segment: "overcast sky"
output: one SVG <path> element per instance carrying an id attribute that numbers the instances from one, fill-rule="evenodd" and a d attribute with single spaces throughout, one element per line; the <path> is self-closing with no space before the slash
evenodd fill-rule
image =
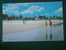
<path id="1" fill-rule="evenodd" d="M 7 3 L 3 4 L 2 9 L 3 7 L 2 11 L 3 9 L 3 14 L 8 14 L 8 16 L 21 16 L 19 15 L 24 16 L 32 16 L 30 17 L 35 16 L 63 16 L 63 3 L 61 2 L 34 2 L 32 3 Z"/>

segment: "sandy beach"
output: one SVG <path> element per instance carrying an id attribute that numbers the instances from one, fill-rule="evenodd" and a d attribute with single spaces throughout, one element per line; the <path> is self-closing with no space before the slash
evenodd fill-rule
<path id="1" fill-rule="evenodd" d="M 12 33 L 17 32 L 30 30 L 37 27 L 41 27 L 47 25 L 45 23 L 46 21 L 48 26 L 49 25 L 49 21 L 47 20 L 42 20 L 30 21 L 32 20 L 28 21 L 27 22 L 26 20 L 24 25 L 22 20 L 14 20 L 10 21 L 9 19 L 9 21 L 5 20 L 3 22 L 3 33 Z M 52 25 L 53 24 L 63 23 L 63 20 L 51 20 L 52 21 Z"/>
<path id="2" fill-rule="evenodd" d="M 9 42 L 22 41 L 60 41 L 64 40 L 63 31 L 63 24 L 61 25 L 52 26 L 52 27 L 49 25 L 49 21 L 47 20 L 43 20 L 29 21 L 25 21 L 24 25 L 22 20 L 14 20 L 10 21 L 9 19 L 9 21 L 5 20 L 3 20 L 3 34 L 2 39 L 3 37 L 2 41 L 5 42 Z M 52 25 L 53 23 L 56 24 L 63 23 L 63 20 L 52 20 Z M 52 36 L 52 40 L 50 39 L 50 35 L 51 33 L 53 37 Z M 46 26 L 45 22 L 47 22 L 48 23 Z"/>

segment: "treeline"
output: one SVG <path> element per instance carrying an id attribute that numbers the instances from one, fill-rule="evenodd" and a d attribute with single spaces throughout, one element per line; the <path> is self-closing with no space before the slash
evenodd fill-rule
<path id="1" fill-rule="evenodd" d="M 3 19 L 8 20 L 37 20 L 50 19 L 63 19 L 63 17 L 59 16 L 48 16 L 50 17 L 44 16 L 37 16 L 39 17 L 35 16 L 33 17 L 29 17 L 17 16 L 19 17 L 13 16 L 3 15 Z"/>

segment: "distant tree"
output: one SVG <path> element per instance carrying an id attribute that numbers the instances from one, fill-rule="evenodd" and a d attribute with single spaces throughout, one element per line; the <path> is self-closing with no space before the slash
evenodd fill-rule
<path id="1" fill-rule="evenodd" d="M 43 16 L 43 19 L 47 19 L 47 17 L 45 16 Z"/>
<path id="2" fill-rule="evenodd" d="M 61 16 L 58 17 L 59 19 L 63 19 L 63 17 Z"/>
<path id="3" fill-rule="evenodd" d="M 42 19 L 44 17 L 40 16 L 39 15 L 39 19 Z"/>
<path id="4" fill-rule="evenodd" d="M 8 15 L 6 14 L 4 14 L 4 19 L 8 19 Z"/>
<path id="5" fill-rule="evenodd" d="M 20 16 L 20 19 L 22 19 L 22 16 Z"/>

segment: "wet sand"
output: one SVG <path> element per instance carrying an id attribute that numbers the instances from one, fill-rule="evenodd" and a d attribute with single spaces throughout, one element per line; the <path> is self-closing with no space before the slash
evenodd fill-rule
<path id="1" fill-rule="evenodd" d="M 61 26 L 62 25 L 50 27 L 49 24 L 48 20 L 43 20 L 29 21 L 25 21 L 25 23 L 24 25 L 22 20 L 17 20 L 13 21 L 15 20 L 9 21 L 11 20 L 7 21 L 8 20 L 5 21 L 4 19 L 3 24 L 3 36 L 1 37 L 3 37 L 2 41 L 5 42 L 10 42 L 23 41 L 63 41 L 64 40 L 63 36 L 64 38 L 63 33 L 63 25 Z M 63 23 L 63 21 L 61 20 L 53 20 L 51 21 L 56 23 L 54 24 Z M 47 21 L 47 25 L 46 23 Z"/>

